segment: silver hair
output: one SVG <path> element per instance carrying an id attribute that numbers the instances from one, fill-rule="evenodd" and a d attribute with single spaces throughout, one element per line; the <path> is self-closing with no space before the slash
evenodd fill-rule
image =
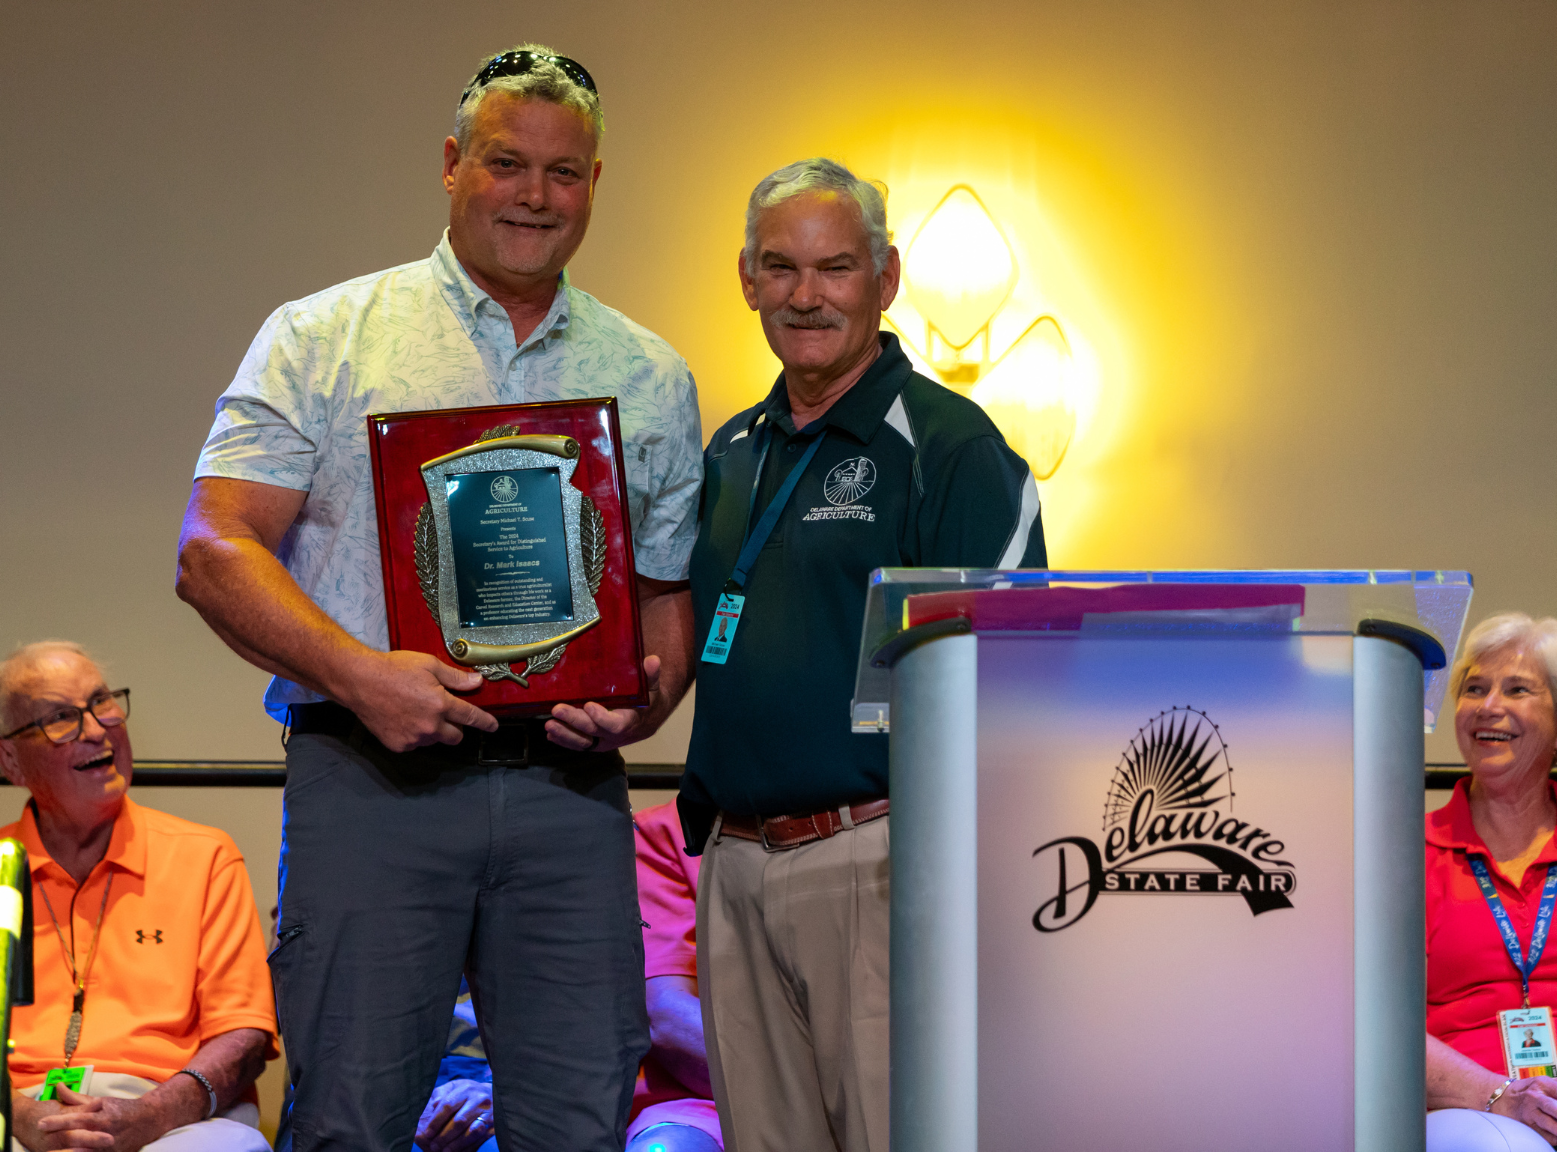
<path id="1" fill-rule="evenodd" d="M 102 668 L 79 643 L 63 640 L 45 640 L 19 646 L 0 663 L 0 718 L 7 730 L 16 724 L 27 722 L 14 712 L 19 696 L 15 686 L 22 673 L 46 659 L 52 654 L 67 653 L 82 657 L 100 669 Z"/>
<path id="2" fill-rule="evenodd" d="M 1557 702 L 1557 619 L 1548 617 L 1537 620 L 1524 613 L 1510 612 L 1492 616 L 1480 622 L 1466 635 L 1462 654 L 1453 667 L 1450 684 L 1452 697 L 1459 698 L 1470 669 L 1476 662 L 1495 650 L 1512 647 L 1539 660 L 1546 670 L 1548 685 L 1553 697 Z"/>
<path id="3" fill-rule="evenodd" d="M 862 221 L 867 234 L 875 276 L 880 276 L 885 269 L 892 240 L 887 223 L 884 185 L 858 178 L 844 166 L 827 158 L 815 157 L 787 165 L 769 174 L 758 183 L 750 196 L 746 215 L 744 257 L 747 275 L 755 277 L 757 269 L 757 226 L 760 213 L 798 195 L 822 191 L 833 191 L 850 195 L 859 207 Z"/>
<path id="4" fill-rule="evenodd" d="M 476 115 L 485 98 L 494 93 L 502 93 L 517 99 L 531 99 L 544 101 L 574 110 L 584 116 L 592 125 L 597 150 L 604 133 L 604 119 L 598 95 L 579 84 L 554 64 L 543 62 L 527 73 L 516 76 L 497 77 L 472 91 L 456 111 L 454 136 L 462 153 L 468 148 Z M 524 43 L 506 51 L 522 51 L 544 56 L 558 55 L 553 49 L 540 44 Z M 503 52 L 486 56 L 469 83 L 473 85 L 482 68 Z"/>

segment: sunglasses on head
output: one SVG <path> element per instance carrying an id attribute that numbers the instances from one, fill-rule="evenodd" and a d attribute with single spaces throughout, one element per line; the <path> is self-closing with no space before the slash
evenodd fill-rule
<path id="1" fill-rule="evenodd" d="M 457 106 L 462 106 L 472 93 L 497 78 L 523 75 L 534 71 L 539 64 L 548 63 L 557 67 L 574 82 L 598 96 L 598 90 L 590 74 L 576 61 L 561 55 L 549 55 L 523 50 L 506 52 L 495 57 L 480 70 L 470 86 L 465 89 Z"/>

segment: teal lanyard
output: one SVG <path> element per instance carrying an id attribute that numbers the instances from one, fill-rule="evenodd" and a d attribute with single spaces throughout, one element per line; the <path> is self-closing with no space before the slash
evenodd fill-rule
<path id="1" fill-rule="evenodd" d="M 725 585 L 725 592 L 742 593 L 750 570 L 772 532 L 805 471 L 817 452 L 826 434 L 826 429 L 818 434 L 790 472 L 755 525 L 749 527 L 746 539 L 739 553 L 732 575 Z M 761 434 L 763 442 L 757 454 L 757 465 L 748 508 L 748 524 L 755 507 L 763 470 L 771 441 L 771 422 L 766 422 Z"/>
<path id="2" fill-rule="evenodd" d="M 756 448 L 756 467 L 748 507 L 747 532 L 732 573 L 718 599 L 701 658 L 704 663 L 723 665 L 727 661 L 744 608 L 744 589 L 751 569 L 826 435 L 825 429 L 817 435 L 789 473 L 755 524 L 751 522 L 772 437 L 771 420 L 761 431 L 762 445 Z"/>

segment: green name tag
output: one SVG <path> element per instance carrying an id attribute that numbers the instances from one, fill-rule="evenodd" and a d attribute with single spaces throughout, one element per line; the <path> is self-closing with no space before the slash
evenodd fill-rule
<path id="1" fill-rule="evenodd" d="M 72 1067 L 50 1069 L 47 1073 L 43 1089 L 38 1096 L 39 1101 L 53 1100 L 56 1086 L 62 1085 L 73 1092 L 84 1093 L 86 1081 L 92 1070 L 91 1064 Z"/>

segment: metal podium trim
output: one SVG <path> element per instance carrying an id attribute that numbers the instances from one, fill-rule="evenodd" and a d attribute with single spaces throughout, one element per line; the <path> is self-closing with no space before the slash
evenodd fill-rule
<path id="1" fill-rule="evenodd" d="M 910 648 L 895 666 L 891 691 L 891 839 L 912 849 L 891 854 L 891 1066 L 890 1121 L 893 1152 L 978 1152 L 978 1014 L 977 765 L 978 637 L 952 634 Z"/>
<path id="2" fill-rule="evenodd" d="M 1422 665 L 1416 652 L 1394 637 L 1360 636 L 1353 640 L 1354 1008 L 1354 1147 L 1360 1152 L 1423 1152 L 1425 1145 L 1425 1047 L 1414 1039 L 1425 1035 L 1424 881 L 1420 813 L 1424 751 Z"/>
<path id="3" fill-rule="evenodd" d="M 1436 638 L 1422 629 L 1395 621 L 1370 618 L 1359 621 L 1356 631 L 1358 636 L 1380 637 L 1394 641 L 1410 649 L 1417 657 L 1424 671 L 1436 671 L 1447 667 L 1447 655 L 1443 646 Z"/>
<path id="4" fill-rule="evenodd" d="M 871 665 L 876 668 L 892 669 L 907 652 L 920 645 L 946 636 L 966 634 L 972 631 L 972 622 L 965 617 L 956 617 L 933 621 L 904 630 L 879 647 L 870 657 Z"/>

